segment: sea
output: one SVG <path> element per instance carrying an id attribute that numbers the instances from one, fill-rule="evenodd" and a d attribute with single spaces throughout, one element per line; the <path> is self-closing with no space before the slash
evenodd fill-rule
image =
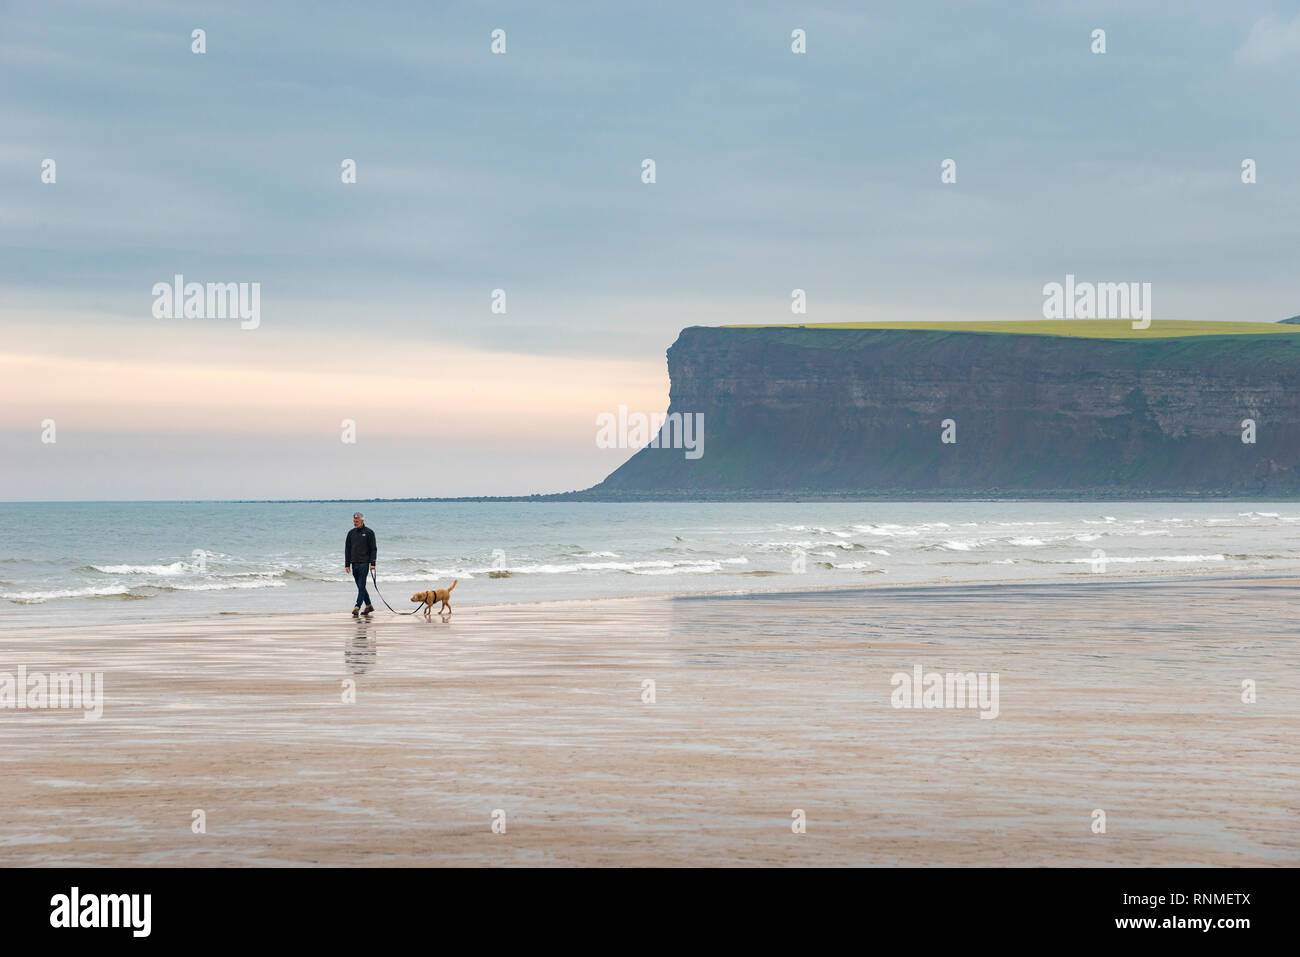
<path id="1" fill-rule="evenodd" d="M 412 593 L 457 582 L 453 607 L 572 600 L 953 583 L 1085 580 L 1090 576 L 1152 577 L 1300 574 L 1300 503 L 1058 503 L 1044 502 L 718 503 L 345 502 L 311 503 L 202 502 L 0 503 L 4 548 L 0 553 L 0 630 L 69 624 L 334 611 L 350 616 L 356 589 L 344 568 L 343 544 L 355 510 L 363 511 L 378 541 L 378 589 L 370 592 L 382 614 L 381 594 L 398 611 L 410 610 Z"/>

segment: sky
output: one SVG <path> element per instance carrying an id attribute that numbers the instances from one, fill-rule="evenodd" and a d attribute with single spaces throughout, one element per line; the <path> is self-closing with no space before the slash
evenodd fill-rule
<path id="1" fill-rule="evenodd" d="M 1273 321 L 1300 313 L 1300 5 L 1293 3 L 619 3 L 221 4 L 0 2 L 0 500 L 343 498 L 546 493 L 594 485 L 632 453 L 595 447 L 596 416 L 619 409 L 662 413 L 669 403 L 665 351 L 685 326 L 791 321 L 791 290 L 806 289 L 809 321 L 1042 319 L 1042 285 L 1065 278 L 1152 283 L 1155 319 Z M 259 283 L 259 321 L 155 316 L 155 283 Z M 1258 181 L 1242 183 L 1242 160 L 1255 160 Z M 943 160 L 956 161 L 956 183 L 940 182 Z M 806 31 L 806 54 L 791 52 L 793 30 Z M 1105 29 L 1106 53 L 1092 53 L 1094 29 Z M 642 182 L 643 159 L 655 160 L 655 183 Z M 505 53 L 492 52 L 493 30 L 504 30 Z M 356 162 L 356 183 L 341 181 L 347 159 Z M 505 314 L 491 310 L 496 289 L 505 290 Z"/>

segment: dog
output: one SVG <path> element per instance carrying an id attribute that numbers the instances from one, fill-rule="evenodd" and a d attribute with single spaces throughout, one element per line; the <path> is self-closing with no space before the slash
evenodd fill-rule
<path id="1" fill-rule="evenodd" d="M 417 593 L 411 597 L 411 602 L 421 602 L 426 606 L 425 611 L 426 616 L 430 615 L 435 604 L 442 602 L 442 607 L 438 613 L 450 613 L 450 593 L 456 586 L 458 578 L 446 589 L 435 589 Z"/>

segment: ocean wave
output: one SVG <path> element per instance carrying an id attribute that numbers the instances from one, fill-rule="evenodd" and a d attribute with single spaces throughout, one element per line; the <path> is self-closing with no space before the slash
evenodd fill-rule
<path id="1" fill-rule="evenodd" d="M 126 596 L 130 593 L 130 589 L 123 585 L 70 589 L 58 589 L 46 591 L 33 591 L 6 593 L 0 594 L 0 598 L 19 604 L 40 604 L 51 600 L 71 598 L 88 598 Z"/>
<path id="2" fill-rule="evenodd" d="M 109 565 L 94 565 L 84 566 L 85 570 L 114 575 L 132 575 L 177 576 L 196 572 L 198 565 L 177 561 L 166 565 L 131 565 L 127 564 Z"/>
<path id="3" fill-rule="evenodd" d="M 846 563 L 818 562 L 816 566 L 830 571 L 835 570 L 851 570 L 860 571 L 866 574 L 884 574 L 887 570 L 873 566 L 870 562 L 850 562 Z"/>
<path id="4" fill-rule="evenodd" d="M 950 529 L 954 526 L 944 522 L 935 522 L 906 525 L 894 523 L 866 524 L 857 524 L 850 527 L 860 533 L 881 536 L 900 536 L 915 537 L 926 532 L 938 530 L 943 531 Z M 960 527 L 978 527 L 978 523 L 958 523 Z"/>
<path id="5" fill-rule="evenodd" d="M 214 571 L 210 563 L 206 566 L 182 561 L 178 561 L 166 564 L 138 565 L 126 564 L 82 566 L 75 570 L 82 574 L 135 575 L 168 578 L 188 576 L 199 578 L 256 578 L 285 576 L 316 580 L 311 576 L 300 573 L 289 567 L 272 567 L 268 570 L 227 571 L 223 573 Z"/>
<path id="6" fill-rule="evenodd" d="M 413 582 L 455 577 L 472 580 L 477 574 L 493 578 L 503 578 L 521 575 L 563 575 L 587 572 L 674 573 L 696 569 L 704 571 L 717 571 L 724 565 L 745 565 L 750 561 L 746 556 L 740 556 L 722 559 L 698 559 L 580 562 L 542 562 L 508 566 L 503 568 L 445 569 L 429 569 L 413 574 L 380 574 L 380 582 Z"/>
<path id="7" fill-rule="evenodd" d="M 323 577 L 319 575 L 314 575 L 295 568 L 287 568 L 281 574 L 284 579 L 317 582 L 327 582 L 350 580 L 342 577 Z"/>
<path id="8" fill-rule="evenodd" d="M 706 564 L 698 563 L 688 567 L 654 568 L 646 568 L 633 570 L 631 574 L 651 576 L 686 574 L 706 574 L 722 570 L 718 563 L 714 562 Z"/>
<path id="9" fill-rule="evenodd" d="M 381 572 L 378 576 L 381 583 L 413 583 L 455 578 L 471 580 L 478 576 L 493 578 L 507 578 L 525 575 L 560 575 L 605 572 L 646 573 L 675 569 L 714 571 L 724 566 L 749 564 L 749 559 L 743 556 L 718 559 L 651 559 L 636 561 L 602 561 L 536 562 L 503 567 L 447 568 L 424 568 L 413 571 Z M 352 581 L 351 576 L 317 575 L 299 571 L 286 572 L 287 578 L 318 583 L 344 583 Z M 608 555 L 615 553 L 590 553 Z"/>
<path id="10" fill-rule="evenodd" d="M 379 582 L 422 582 L 434 578 L 457 576 L 471 580 L 475 575 L 467 570 L 419 569 L 414 571 L 394 572 L 390 570 L 378 573 Z M 315 583 L 336 584 L 354 582 L 351 573 L 330 574 L 323 572 L 315 574 L 299 570 L 290 569 L 282 573 L 250 573 L 265 577 L 282 577 L 288 580 Z"/>
<path id="11" fill-rule="evenodd" d="M 740 547 L 751 548 L 760 551 L 772 551 L 789 552 L 796 549 L 808 552 L 818 548 L 835 548 L 843 551 L 864 550 L 871 550 L 864 544 L 837 540 L 831 541 L 797 540 L 799 541 L 780 541 L 744 542 Z"/>
<path id="12" fill-rule="evenodd" d="M 996 539 L 971 539 L 967 540 L 950 540 L 922 547 L 927 550 L 939 549 L 953 551 L 968 551 L 986 546 L 997 541 Z"/>
<path id="13" fill-rule="evenodd" d="M 1089 558 L 1076 558 L 1054 563 L 1084 563 L 1091 564 L 1104 561 L 1105 564 L 1122 564 L 1155 563 L 1159 562 L 1188 564 L 1193 563 L 1225 561 L 1227 556 L 1220 554 L 1207 554 L 1203 555 L 1147 556 L 1121 556 L 1107 555 L 1104 560 Z"/>

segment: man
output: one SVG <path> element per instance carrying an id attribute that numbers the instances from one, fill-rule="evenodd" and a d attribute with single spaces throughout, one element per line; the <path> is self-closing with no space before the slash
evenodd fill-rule
<path id="1" fill-rule="evenodd" d="M 364 515 L 360 512 L 355 512 L 353 518 L 353 527 L 347 535 L 345 542 L 345 571 L 351 571 L 358 588 L 358 597 L 352 613 L 353 617 L 357 617 L 361 614 L 370 615 L 374 612 L 366 587 L 366 578 L 368 573 L 374 570 L 377 557 L 377 546 L 374 532 L 364 524 Z"/>

